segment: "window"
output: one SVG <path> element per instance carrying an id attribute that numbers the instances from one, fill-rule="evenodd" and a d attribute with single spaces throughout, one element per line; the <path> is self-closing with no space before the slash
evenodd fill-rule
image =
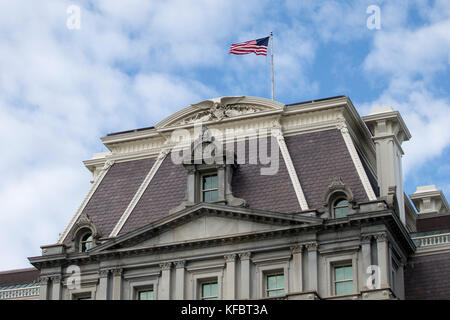
<path id="1" fill-rule="evenodd" d="M 90 292 L 86 292 L 82 293 L 74 294 L 72 297 L 73 300 L 92 300 L 92 296 Z"/>
<path id="2" fill-rule="evenodd" d="M 218 298 L 218 286 L 217 282 L 209 282 L 207 283 L 202 283 L 201 286 L 201 299 L 204 300 L 217 300 Z"/>
<path id="3" fill-rule="evenodd" d="M 146 289 L 138 290 L 137 295 L 137 299 L 140 300 L 154 300 L 154 292 L 153 288 L 149 288 L 151 289 Z"/>
<path id="4" fill-rule="evenodd" d="M 354 293 L 353 280 L 353 269 L 351 264 L 347 265 L 335 266 L 333 272 L 333 279 L 334 295 L 346 295 Z"/>
<path id="5" fill-rule="evenodd" d="M 93 247 L 93 240 L 92 233 L 86 233 L 81 237 L 80 244 L 80 252 L 85 252 Z"/>
<path id="6" fill-rule="evenodd" d="M 218 200 L 218 179 L 217 174 L 209 174 L 207 175 L 203 175 L 201 178 L 202 181 L 201 186 L 202 201 L 205 202 L 213 202 Z"/>
<path id="7" fill-rule="evenodd" d="M 271 275 L 267 275 L 266 278 L 266 296 L 269 297 L 284 295 L 284 274 L 273 274 Z"/>
<path id="8" fill-rule="evenodd" d="M 349 212 L 348 201 L 345 199 L 339 199 L 335 201 L 333 207 L 334 218 L 341 218 L 347 216 Z"/>

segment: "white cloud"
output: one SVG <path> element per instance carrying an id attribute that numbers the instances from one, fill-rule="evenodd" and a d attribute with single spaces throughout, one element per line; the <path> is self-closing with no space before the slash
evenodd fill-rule
<path id="1" fill-rule="evenodd" d="M 426 184 L 431 182 L 420 183 L 417 177 L 421 177 L 421 169 L 429 161 L 440 157 L 445 149 L 450 146 L 450 131 L 445 129 L 450 121 L 450 100 L 447 93 L 443 94 L 438 90 L 440 78 L 443 74 L 448 77 L 450 62 L 450 37 L 448 31 L 450 27 L 450 2 L 437 1 L 433 7 L 428 1 L 419 1 L 415 3 L 420 15 L 430 23 L 409 29 L 407 25 L 399 26 L 393 30 L 383 30 L 376 33 L 371 51 L 364 62 L 364 70 L 371 81 L 386 82 L 386 87 L 382 94 L 374 101 L 369 102 L 362 107 L 367 114 L 370 108 L 385 105 L 390 105 L 400 111 L 412 135 L 411 141 L 404 144 L 405 155 L 404 160 L 405 174 L 407 179 L 413 180 L 416 184 Z"/>

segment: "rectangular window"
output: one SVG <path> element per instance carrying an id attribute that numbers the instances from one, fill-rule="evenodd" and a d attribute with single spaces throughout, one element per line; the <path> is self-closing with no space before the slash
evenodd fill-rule
<path id="1" fill-rule="evenodd" d="M 202 191 L 201 189 L 202 195 L 202 201 L 205 202 L 213 202 L 218 200 L 218 179 L 217 174 L 211 174 L 207 175 L 203 175 L 202 178 Z"/>
<path id="2" fill-rule="evenodd" d="M 82 293 L 74 295 L 73 296 L 72 300 L 92 300 L 91 294 L 90 292 L 88 293 Z"/>
<path id="3" fill-rule="evenodd" d="M 353 282 L 353 270 L 352 265 L 343 265 L 339 266 L 335 266 L 333 273 L 334 289 L 335 295 L 346 295 L 354 293 Z"/>
<path id="4" fill-rule="evenodd" d="M 153 289 L 142 289 L 144 290 L 139 290 L 137 293 L 137 299 L 140 300 L 154 300 L 154 293 Z"/>
<path id="5" fill-rule="evenodd" d="M 284 274 L 273 274 L 271 275 L 267 275 L 266 278 L 266 296 L 269 297 L 284 295 Z"/>
<path id="6" fill-rule="evenodd" d="M 218 286 L 217 282 L 209 282 L 207 283 L 202 283 L 201 286 L 201 299 L 204 300 L 217 300 L 218 298 Z"/>

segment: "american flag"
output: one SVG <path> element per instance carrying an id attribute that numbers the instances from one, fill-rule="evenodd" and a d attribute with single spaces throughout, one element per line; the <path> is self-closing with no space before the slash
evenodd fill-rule
<path id="1" fill-rule="evenodd" d="M 253 40 L 240 43 L 232 44 L 230 50 L 230 54 L 242 55 L 247 54 L 254 53 L 257 55 L 267 55 L 267 51 L 269 39 L 269 37 L 268 37 Z"/>

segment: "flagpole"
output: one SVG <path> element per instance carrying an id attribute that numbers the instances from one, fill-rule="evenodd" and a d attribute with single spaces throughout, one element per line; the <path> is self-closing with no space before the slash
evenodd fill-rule
<path id="1" fill-rule="evenodd" d="M 274 73 L 273 56 L 273 33 L 271 30 L 270 34 L 271 52 L 271 90 L 272 100 L 274 100 Z"/>

